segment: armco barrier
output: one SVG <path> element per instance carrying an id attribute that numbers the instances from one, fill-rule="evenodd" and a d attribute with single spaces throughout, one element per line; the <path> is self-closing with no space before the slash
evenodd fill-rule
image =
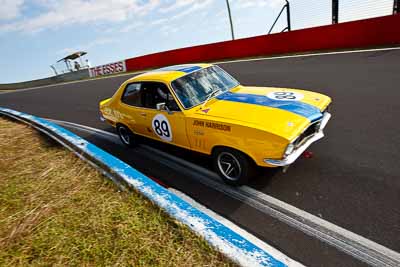
<path id="1" fill-rule="evenodd" d="M 44 119 L 13 110 L 0 107 L 0 114 L 10 117 L 28 124 L 52 138 L 101 171 L 119 185 L 124 184 L 135 189 L 145 196 L 165 211 L 171 216 L 189 227 L 195 232 L 206 240 L 213 246 L 237 263 L 243 266 L 301 266 L 300 264 L 288 258 L 282 254 L 273 256 L 268 252 L 261 249 L 237 233 L 192 206 L 188 203 L 120 160 L 115 157 L 60 126 Z"/>
<path id="2" fill-rule="evenodd" d="M 375 46 L 383 46 L 400 45 L 400 14 L 343 23 L 274 34 L 222 42 L 185 48 L 173 50 L 127 59 L 126 64 L 127 71 L 132 71 L 141 70 L 170 65 L 195 62 L 207 62 L 226 59 L 234 59 L 278 54 L 293 53 L 322 50 L 331 50 L 372 47 Z"/>
<path id="3" fill-rule="evenodd" d="M 6 84 L 0 84 L 0 90 L 9 90 L 20 89 L 37 87 L 66 82 L 89 78 L 89 71 L 88 69 L 84 69 L 82 70 L 76 71 L 58 75 L 52 77 L 35 80 L 23 82 Z"/>

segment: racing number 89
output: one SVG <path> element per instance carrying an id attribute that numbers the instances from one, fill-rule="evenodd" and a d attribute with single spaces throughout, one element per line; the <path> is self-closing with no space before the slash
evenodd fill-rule
<path id="1" fill-rule="evenodd" d="M 297 92 L 285 91 L 279 91 L 277 92 L 271 92 L 267 94 L 267 97 L 274 100 L 281 101 L 300 101 L 305 96 L 302 94 Z"/>
<path id="2" fill-rule="evenodd" d="M 159 137 L 163 140 L 168 142 L 172 142 L 173 132 L 167 117 L 166 117 L 162 114 L 158 114 L 153 118 L 152 123 L 153 132 Z"/>
<path id="3" fill-rule="evenodd" d="M 274 94 L 276 99 L 288 99 L 293 100 L 291 99 L 296 99 L 296 97 L 294 93 L 292 92 L 275 92 Z"/>
<path id="4" fill-rule="evenodd" d="M 154 120 L 153 122 L 154 126 L 154 128 L 157 134 L 161 137 L 161 136 L 170 137 L 170 131 L 167 122 L 165 121 Z"/>

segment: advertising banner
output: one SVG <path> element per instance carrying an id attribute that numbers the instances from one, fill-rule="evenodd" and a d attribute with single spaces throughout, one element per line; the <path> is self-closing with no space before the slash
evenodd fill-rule
<path id="1" fill-rule="evenodd" d="M 126 65 L 124 60 L 122 61 L 120 61 L 103 65 L 97 66 L 89 69 L 90 77 L 95 77 L 109 75 L 113 74 L 126 72 Z"/>

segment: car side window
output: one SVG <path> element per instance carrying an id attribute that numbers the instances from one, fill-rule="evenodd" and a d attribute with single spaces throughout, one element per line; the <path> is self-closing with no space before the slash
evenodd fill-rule
<path id="1" fill-rule="evenodd" d="M 141 83 L 131 83 L 133 84 L 128 84 L 126 87 L 122 97 L 121 100 L 124 103 L 133 106 L 142 107 L 142 93 L 140 89 L 141 89 Z"/>
<path id="2" fill-rule="evenodd" d="M 157 82 L 144 82 L 142 85 L 142 101 L 143 107 L 154 109 L 156 109 L 158 103 L 165 103 L 168 108 L 172 111 L 180 111 L 180 109 L 167 86 L 165 84 Z"/>

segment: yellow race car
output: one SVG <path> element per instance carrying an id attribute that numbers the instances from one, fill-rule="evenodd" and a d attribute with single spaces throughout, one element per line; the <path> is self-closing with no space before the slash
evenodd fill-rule
<path id="1" fill-rule="evenodd" d="M 226 183 L 233 185 L 240 185 L 245 183 L 255 174 L 256 166 L 267 167 L 290 166 L 312 143 L 324 137 L 323 130 L 331 116 L 327 109 L 332 100 L 327 96 L 309 91 L 281 88 L 243 86 L 218 66 L 209 64 L 191 64 L 166 67 L 138 75 L 124 82 L 112 97 L 100 102 L 101 118 L 116 128 L 122 142 L 128 146 L 135 146 L 138 135 L 168 143 L 212 156 L 215 169 Z"/>

